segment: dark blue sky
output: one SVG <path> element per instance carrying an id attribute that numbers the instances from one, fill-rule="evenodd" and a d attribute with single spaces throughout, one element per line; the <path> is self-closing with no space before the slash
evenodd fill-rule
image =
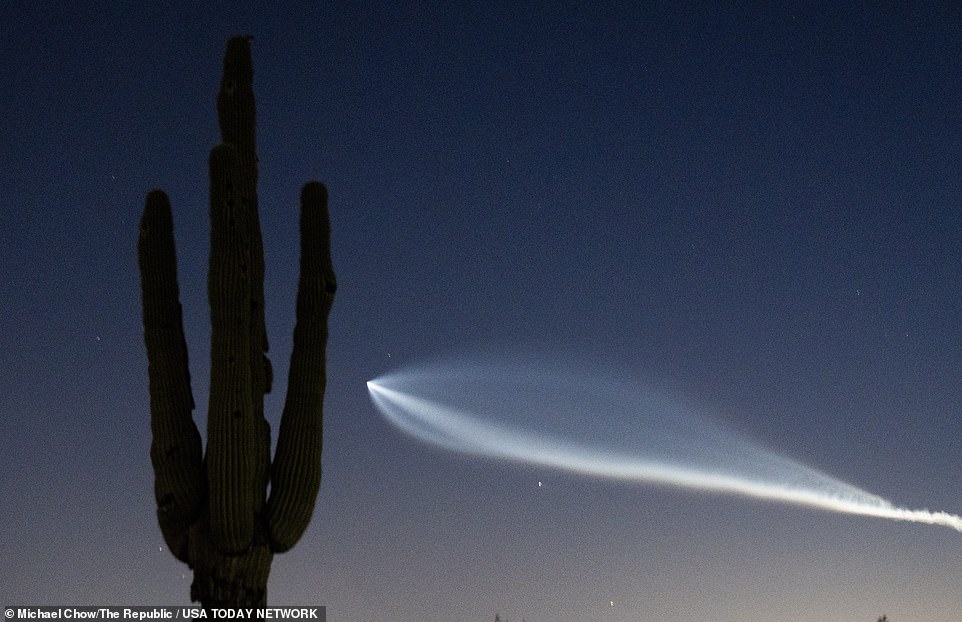
<path id="1" fill-rule="evenodd" d="M 205 419 L 209 325 L 207 301 L 207 153 L 219 140 L 214 105 L 225 43 L 232 34 L 253 34 L 268 327 L 277 383 L 285 387 L 297 275 L 297 197 L 301 183 L 317 177 L 329 186 L 338 295 L 331 317 L 323 485 L 311 527 L 297 548 L 275 559 L 269 591 L 274 604 L 325 603 L 331 621 L 528 619 L 765 621 L 799 616 L 830 620 L 958 620 L 962 538 L 948 530 L 633 484 L 615 483 L 445 453 L 404 436 L 379 417 L 368 399 L 364 381 L 414 360 L 509 347 L 603 358 L 643 380 L 661 380 L 769 446 L 887 498 L 914 507 L 961 511 L 962 379 L 962 15 L 958 8 L 880 9 L 855 3 L 744 3 L 724 9 L 633 3 L 293 3 L 234 6 L 224 3 L 37 3 L 2 0 L 0 18 L 0 432 L 6 440 L 0 483 L 0 599 L 3 603 L 128 604 L 186 603 L 190 575 L 165 549 L 154 517 L 146 369 L 136 257 L 137 225 L 147 190 L 162 186 L 171 197 L 198 421 Z M 283 391 L 274 391 L 265 408 L 276 434 Z"/>

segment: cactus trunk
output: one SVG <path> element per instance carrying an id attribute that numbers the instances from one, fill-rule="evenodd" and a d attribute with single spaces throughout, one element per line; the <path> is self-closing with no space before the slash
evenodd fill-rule
<path id="1" fill-rule="evenodd" d="M 171 210 L 167 196 L 160 190 L 149 192 L 142 219 L 138 249 L 150 389 L 152 450 L 159 524 L 164 538 L 174 555 L 194 569 L 191 598 L 206 607 L 265 605 L 268 575 L 274 554 L 291 549 L 308 526 L 320 484 L 327 320 L 336 287 L 331 260 L 326 188 L 317 181 L 304 185 L 301 201 L 301 263 L 294 338 L 288 387 L 275 456 L 271 465 L 269 427 L 263 412 L 263 395 L 271 390 L 272 375 L 264 317 L 264 263 L 256 187 L 255 111 L 249 37 L 235 37 L 228 42 L 217 106 L 223 141 L 210 154 L 211 256 L 207 283 L 212 325 L 211 367 L 206 456 L 192 414 L 194 408 L 179 298 Z"/>

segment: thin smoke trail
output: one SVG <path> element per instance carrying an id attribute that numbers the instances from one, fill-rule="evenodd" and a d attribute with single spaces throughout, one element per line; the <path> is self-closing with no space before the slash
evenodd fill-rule
<path id="1" fill-rule="evenodd" d="M 417 368 L 372 380 L 367 383 L 372 402 L 391 423 L 420 440 L 459 452 L 559 469 L 591 476 L 654 483 L 744 496 L 817 508 L 842 513 L 945 526 L 962 532 L 962 517 L 948 513 L 898 507 L 883 498 L 762 447 L 724 427 L 631 382 L 531 361 L 500 363 L 491 360 Z"/>

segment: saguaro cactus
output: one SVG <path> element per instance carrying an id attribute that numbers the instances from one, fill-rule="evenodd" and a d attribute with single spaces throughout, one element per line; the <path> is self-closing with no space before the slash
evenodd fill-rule
<path id="1" fill-rule="evenodd" d="M 149 381 L 152 437 L 151 458 L 154 469 L 158 521 L 165 540 L 174 556 L 194 569 L 191 598 L 205 606 L 265 605 L 267 580 L 273 555 L 293 547 L 310 521 L 321 479 L 322 411 L 326 380 L 325 357 L 328 315 L 336 287 L 331 260 L 326 188 L 319 182 L 306 183 L 301 192 L 301 254 L 296 316 L 288 386 L 273 463 L 270 454 L 270 429 L 263 412 L 263 395 L 271 390 L 272 376 L 264 318 L 264 262 L 256 193 L 255 109 L 249 37 L 235 37 L 228 42 L 217 104 L 222 140 L 210 153 L 211 246 L 208 287 L 212 326 L 211 367 L 206 456 L 192 414 L 194 407 L 178 290 L 171 210 L 167 195 L 159 189 L 149 192 L 141 222 L 138 248 Z"/>

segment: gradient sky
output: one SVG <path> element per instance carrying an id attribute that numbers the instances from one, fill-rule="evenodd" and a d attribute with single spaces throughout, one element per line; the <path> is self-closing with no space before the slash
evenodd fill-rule
<path id="1" fill-rule="evenodd" d="M 432 622 L 591 620 L 601 622 L 782 620 L 946 622 L 962 618 L 962 536 L 949 530 L 654 486 L 614 482 L 448 453 L 405 436 L 376 414 L 364 381 L 414 361 L 455 353 L 517 348 L 598 357 L 645 380 L 663 381 L 766 445 L 902 505 L 962 512 L 962 37 L 962 10 L 880 10 L 858 3 L 741 2 L 736 9 L 677 8 L 691 3 L 584 2 L 293 2 L 235 6 L 214 2 L 0 2 L 0 7 L 0 411 L 0 604 L 187 604 L 190 575 L 165 549 L 154 515 L 146 370 L 136 257 L 137 225 L 147 190 L 162 186 L 171 197 L 198 422 L 203 430 L 209 369 L 207 155 L 219 139 L 215 103 L 225 42 L 234 34 L 253 34 L 268 327 L 278 389 L 286 386 L 297 274 L 297 197 L 301 183 L 317 177 L 330 187 L 334 258 L 339 288 L 331 318 L 323 483 L 312 523 L 296 549 L 275 558 L 268 592 L 272 604 L 324 604 L 331 622 L 418 620 Z M 275 436 L 284 392 L 276 389 L 265 405 Z"/>

